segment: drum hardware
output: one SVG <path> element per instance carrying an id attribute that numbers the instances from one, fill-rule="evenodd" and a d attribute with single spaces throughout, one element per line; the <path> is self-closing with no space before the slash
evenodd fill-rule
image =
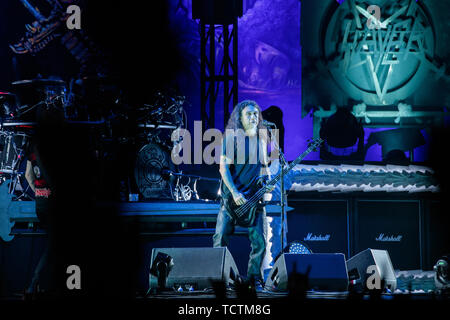
<path id="1" fill-rule="evenodd" d="M 173 94 L 164 94 L 161 92 L 157 92 L 153 104 L 144 104 L 144 107 L 138 108 L 138 128 L 142 128 L 144 132 L 140 136 L 146 140 L 148 146 L 152 145 L 156 145 L 164 147 L 171 166 L 173 166 L 170 157 L 169 150 L 173 149 L 174 143 L 171 138 L 172 132 L 177 129 L 182 127 L 186 121 L 186 114 L 183 108 L 185 97 Z M 179 174 L 169 169 L 167 165 L 161 166 L 156 170 L 155 165 L 150 165 L 149 169 L 154 177 L 159 177 L 170 182 L 166 185 L 170 190 L 170 196 L 176 201 L 189 201 L 193 196 L 197 199 L 199 199 L 198 193 L 196 189 L 197 180 L 202 177 Z M 181 179 L 186 176 L 189 180 L 187 184 L 183 184 Z M 176 178 L 175 186 L 173 187 L 172 178 Z M 193 179 L 194 183 L 192 189 L 189 185 Z"/>
<path id="2" fill-rule="evenodd" d="M 16 172 L 16 171 L 8 169 L 0 169 L 0 174 L 15 174 Z"/>
<path id="3" fill-rule="evenodd" d="M 185 175 L 181 172 L 178 173 L 171 170 L 163 169 L 161 172 L 162 176 L 170 177 L 172 176 L 176 176 L 176 183 L 174 189 L 171 185 L 171 193 L 173 200 L 178 201 L 190 201 L 193 195 L 199 200 L 198 194 L 196 188 L 196 179 L 193 188 L 190 188 L 189 185 L 191 181 L 191 177 L 189 175 Z M 186 176 L 189 180 L 186 184 L 182 184 L 181 179 Z"/>
<path id="4" fill-rule="evenodd" d="M 4 132 L 0 131 L 0 170 L 4 173 L 13 174 L 17 170 L 17 166 L 23 157 L 24 155 L 24 150 L 28 141 L 28 135 L 22 133 Z"/>
<path id="5" fill-rule="evenodd" d="M 59 111 L 65 110 L 66 98 L 66 84 L 63 80 L 39 78 L 35 78 L 37 79 L 23 80 L 12 82 L 12 85 L 16 88 L 20 104 L 17 109 L 18 117 L 24 119 L 25 115 L 29 120 L 35 120 L 41 111 L 50 112 L 54 110 Z M 30 113 L 34 110 L 33 114 Z"/>
<path id="6" fill-rule="evenodd" d="M 173 197 L 175 201 L 187 201 L 191 200 L 193 194 L 194 194 L 198 200 L 198 197 L 197 192 L 193 190 L 189 187 L 190 179 L 188 180 L 187 184 L 184 185 L 180 183 L 181 178 L 177 176 L 177 181 L 173 192 L 171 189 L 172 193 L 172 197 Z"/>
<path id="7" fill-rule="evenodd" d="M 50 90 L 46 92 L 46 97 L 45 102 L 44 102 L 48 110 L 51 106 L 58 109 L 63 110 L 65 105 L 65 96 L 66 96 L 65 92 L 58 94 L 57 93 Z"/>
<path id="8" fill-rule="evenodd" d="M 144 107 L 138 108 L 138 122 L 146 124 L 154 124 L 152 123 L 174 125 L 178 127 L 185 122 L 185 116 L 183 106 L 185 102 L 185 97 L 172 92 L 164 93 L 158 91 L 154 96 L 152 104 L 144 104 Z"/>
<path id="9" fill-rule="evenodd" d="M 36 104 L 31 106 L 25 105 L 19 107 L 18 109 L 19 113 L 19 117 L 20 117 L 24 115 L 30 111 L 36 108 L 41 105 L 43 105 L 46 103 L 42 101 Z"/>
<path id="10" fill-rule="evenodd" d="M 62 80 L 56 79 L 36 78 L 35 79 L 23 80 L 16 81 L 12 82 L 12 85 L 17 86 L 35 86 L 54 87 L 58 87 L 64 86 L 65 88 L 66 83 Z"/>
<path id="11" fill-rule="evenodd" d="M 66 83 L 62 80 L 49 79 L 41 78 L 35 78 L 37 79 L 23 80 L 12 82 L 12 85 L 16 87 L 18 90 L 25 89 L 32 89 L 42 94 L 41 98 L 41 102 L 43 102 L 47 105 L 55 105 L 55 103 L 59 101 L 63 105 L 65 101 L 66 91 Z"/>
<path id="12" fill-rule="evenodd" d="M 37 78 L 38 79 L 22 80 L 11 83 L 20 92 L 18 96 L 23 98 L 27 102 L 17 107 L 18 118 L 24 119 L 25 115 L 27 120 L 36 120 L 40 112 L 63 112 L 63 118 L 70 123 L 95 125 L 104 124 L 105 120 L 98 109 L 93 113 L 90 107 L 90 101 L 97 101 L 107 93 L 107 97 L 111 99 L 111 104 L 118 100 L 116 92 L 116 87 L 110 84 L 111 79 L 95 78 L 71 79 L 68 89 L 64 80 Z M 47 118 L 46 113 L 43 117 Z M 102 101 L 103 105 L 106 102 Z"/>
<path id="13" fill-rule="evenodd" d="M 137 127 L 143 128 L 160 129 L 170 129 L 174 130 L 178 128 L 178 126 L 170 124 L 145 124 L 141 123 L 137 125 L 139 126 Z"/>
<path id="14" fill-rule="evenodd" d="M 171 137 L 173 131 L 179 127 L 173 124 L 169 123 L 162 124 L 162 123 L 149 124 L 143 123 L 139 123 L 137 128 L 144 128 L 143 132 L 142 132 L 137 136 L 146 143 L 154 143 L 165 146 L 166 148 L 171 150 L 173 147 L 173 143 Z"/>
<path id="15" fill-rule="evenodd" d="M 38 123 L 34 122 L 2 122 L 4 123 L 0 123 L 0 129 L 2 129 L 4 127 L 16 127 L 31 128 L 33 127 Z"/>
<path id="16" fill-rule="evenodd" d="M 197 190 L 197 182 L 201 180 L 217 182 L 220 182 L 220 179 L 214 178 L 204 177 L 196 175 L 187 174 L 183 174 L 183 172 L 176 172 L 166 169 L 162 169 L 162 175 L 175 176 L 177 180 L 176 181 L 175 187 L 172 192 L 172 196 L 175 201 L 190 201 L 194 196 L 196 200 L 201 200 L 199 194 Z M 182 178 L 187 178 L 189 179 L 186 184 L 182 184 L 181 181 Z M 191 179 L 193 180 L 193 184 L 192 188 L 188 185 L 191 183 Z"/>
<path id="17" fill-rule="evenodd" d="M 173 131 L 184 126 L 186 120 L 186 116 L 183 106 L 185 101 L 185 97 L 169 91 L 165 92 L 158 91 L 154 94 L 152 104 L 145 104 L 141 107 L 137 109 L 137 114 L 136 116 L 138 128 L 143 129 L 138 136 L 139 138 L 144 140 L 147 144 L 155 144 L 163 146 L 168 150 L 172 149 L 174 145 L 171 138 Z"/>
<path id="18" fill-rule="evenodd" d="M 16 172 L 9 185 L 9 194 L 11 194 L 15 195 L 15 196 L 14 200 L 18 201 L 27 199 L 28 200 L 34 199 L 34 195 L 30 187 L 23 176 L 24 176 L 24 172 Z"/>
<path id="19" fill-rule="evenodd" d="M 27 160 L 24 156 L 24 151 L 29 137 L 23 133 L 4 132 L 0 131 L 0 175 L 3 181 L 6 181 L 6 176 L 10 182 L 8 188 L 9 194 L 15 195 L 15 200 L 33 199 L 34 195 L 25 178 L 24 177 L 24 173 L 26 169 Z"/>
<path id="20" fill-rule="evenodd" d="M 67 120 L 64 122 L 71 124 L 80 124 L 97 125 L 104 124 L 106 122 L 103 118 L 102 120 L 94 121 L 85 121 L 79 120 L 81 121 L 73 120 Z"/>
<path id="21" fill-rule="evenodd" d="M 120 102 L 122 98 L 120 89 L 118 88 L 116 84 L 119 79 L 114 77 L 90 76 L 77 79 L 72 79 L 69 84 L 69 91 L 66 98 L 67 117 L 77 119 L 84 118 L 91 121 L 97 118 L 108 117 L 104 109 L 107 109 L 110 113 L 113 107 L 117 106 Z"/>
<path id="22" fill-rule="evenodd" d="M 17 106 L 16 97 L 14 94 L 7 92 L 1 92 L 0 90 L 0 117 L 1 119 L 4 115 L 4 118 L 13 118 L 16 116 L 17 110 Z"/>

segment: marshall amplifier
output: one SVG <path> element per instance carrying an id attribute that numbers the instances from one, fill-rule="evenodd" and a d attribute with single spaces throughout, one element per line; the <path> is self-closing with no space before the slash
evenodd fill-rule
<path id="1" fill-rule="evenodd" d="M 288 205 L 294 209 L 287 214 L 288 226 L 288 242 L 298 240 L 304 243 L 311 249 L 313 253 L 342 253 L 348 256 L 348 239 L 347 235 L 348 231 L 347 206 L 347 202 L 338 200 L 328 201 L 320 201 L 293 199 L 289 199 Z"/>
<path id="2" fill-rule="evenodd" d="M 450 234 L 448 231 L 450 224 L 450 216 L 448 213 L 449 210 L 441 203 L 437 201 L 430 201 L 428 214 L 426 216 L 425 228 L 426 242 L 426 256 L 424 270 L 433 270 L 433 266 L 437 263 L 435 262 L 444 255 L 450 252 Z"/>
<path id="3" fill-rule="evenodd" d="M 420 205 L 419 201 L 410 200 L 382 201 L 374 201 L 358 200 L 356 203 L 355 238 L 354 251 L 359 252 L 369 248 L 384 250 L 388 251 L 394 268 L 404 270 L 421 269 L 421 253 L 420 228 Z"/>

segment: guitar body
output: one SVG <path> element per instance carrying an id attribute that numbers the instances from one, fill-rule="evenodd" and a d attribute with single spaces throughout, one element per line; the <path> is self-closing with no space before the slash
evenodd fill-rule
<path id="1" fill-rule="evenodd" d="M 251 205 L 237 205 L 232 196 L 230 192 L 229 195 L 223 198 L 223 203 L 230 215 L 236 222 L 239 226 L 246 227 L 253 225 L 256 215 L 257 210 L 265 205 L 260 201 Z M 245 192 L 241 191 L 244 197 L 248 200 L 252 198 L 257 192 L 259 188 L 255 187 Z M 257 184 L 254 185 L 257 186 Z"/>
<path id="2" fill-rule="evenodd" d="M 281 173 L 286 174 L 305 158 L 308 154 L 320 146 L 323 140 L 319 138 L 311 142 L 307 150 L 305 151 L 286 168 L 281 170 L 276 176 L 266 183 L 264 185 L 262 177 L 258 177 L 250 184 L 250 188 L 247 190 L 239 190 L 247 200 L 246 204 L 240 205 L 236 204 L 230 192 L 229 191 L 227 196 L 223 195 L 223 203 L 230 215 L 236 222 L 239 226 L 247 227 L 253 225 L 258 208 L 264 207 L 263 196 L 267 189 L 267 187 L 274 187 L 281 177 Z"/>

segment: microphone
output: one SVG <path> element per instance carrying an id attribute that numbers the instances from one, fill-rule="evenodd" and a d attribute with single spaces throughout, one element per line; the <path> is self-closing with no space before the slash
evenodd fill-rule
<path id="1" fill-rule="evenodd" d="M 269 127 L 275 127 L 276 129 L 276 124 L 272 122 L 265 120 L 263 120 L 262 123 L 264 126 Z"/>
<path id="2" fill-rule="evenodd" d="M 167 179 L 173 176 L 174 172 L 170 170 L 166 169 L 162 169 L 161 172 L 161 176 L 165 179 Z"/>

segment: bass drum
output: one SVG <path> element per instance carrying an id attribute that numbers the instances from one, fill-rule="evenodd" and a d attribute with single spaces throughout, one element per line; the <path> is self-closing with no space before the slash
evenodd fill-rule
<path id="1" fill-rule="evenodd" d="M 140 192 L 144 199 L 172 199 L 172 192 L 171 192 L 173 185 L 172 177 L 164 172 L 167 170 L 174 171 L 174 165 L 171 160 L 170 151 L 166 148 L 158 144 L 150 143 L 141 148 L 141 149 L 138 153 L 135 168 L 135 178 L 136 184 Z"/>

